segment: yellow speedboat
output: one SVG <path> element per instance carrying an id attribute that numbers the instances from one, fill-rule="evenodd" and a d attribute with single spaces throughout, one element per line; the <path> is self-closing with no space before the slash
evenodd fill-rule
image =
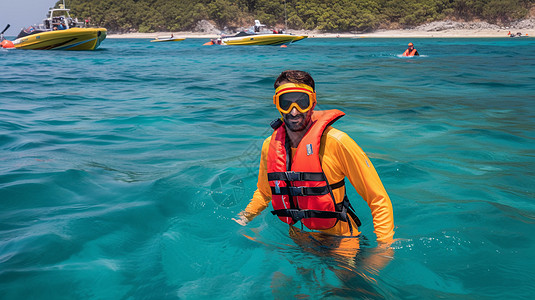
<path id="1" fill-rule="evenodd" d="M 279 45 L 292 43 L 303 39 L 308 37 L 306 36 L 299 36 L 288 34 L 261 34 L 241 32 L 234 36 L 224 36 L 220 38 L 220 43 L 216 44 L 227 45 Z"/>
<path id="2" fill-rule="evenodd" d="M 95 50 L 107 36 L 107 30 L 104 28 L 80 28 L 86 24 L 71 18 L 69 14 L 70 9 L 66 9 L 62 4 L 58 9 L 50 9 L 47 17 L 40 26 L 31 26 L 22 30 L 13 42 L 13 46 L 18 49 L 39 50 Z"/>
<path id="3" fill-rule="evenodd" d="M 104 28 L 70 28 L 63 30 L 39 32 L 21 37 L 13 41 L 14 47 L 19 49 L 36 50 L 95 50 L 106 37 L 108 31 Z"/>
<path id="4" fill-rule="evenodd" d="M 260 24 L 259 20 L 255 20 L 255 25 L 248 30 L 240 32 L 233 36 L 222 36 L 205 44 L 206 45 L 279 45 L 288 44 L 307 38 L 307 36 L 298 36 L 277 31 L 270 32 L 261 29 L 267 25 Z"/>

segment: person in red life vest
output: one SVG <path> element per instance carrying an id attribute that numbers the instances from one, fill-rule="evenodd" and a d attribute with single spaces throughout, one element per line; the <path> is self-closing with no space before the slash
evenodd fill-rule
<path id="1" fill-rule="evenodd" d="M 282 221 L 290 225 L 290 234 L 295 241 L 302 240 L 326 241 L 330 247 L 335 243 L 340 247 L 348 247 L 356 251 L 342 252 L 353 257 L 358 249 L 358 241 L 360 221 L 346 194 L 346 178 L 370 207 L 377 241 L 387 246 L 393 241 L 394 227 L 393 208 L 388 195 L 379 177 L 370 160 L 361 148 L 345 133 L 332 127 L 333 123 L 345 114 L 337 109 L 321 111 L 314 111 L 317 102 L 314 79 L 305 71 L 288 70 L 281 73 L 274 83 L 275 93 L 273 100 L 282 117 L 272 122 L 273 134 L 265 140 L 262 147 L 257 188 L 248 206 L 233 219 L 239 224 L 245 226 L 272 203 L 273 209 L 272 213 Z M 298 222 L 310 230 L 308 231 L 292 226 Z M 338 237 L 334 243 L 332 239 L 327 242 L 329 236 Z M 308 235 L 299 237 L 300 232 Z"/>
<path id="2" fill-rule="evenodd" d="M 408 45 L 408 49 L 406 50 L 405 51 L 402 56 L 410 57 L 415 56 L 419 56 L 419 54 L 418 52 L 414 47 L 413 43 L 409 43 Z"/>

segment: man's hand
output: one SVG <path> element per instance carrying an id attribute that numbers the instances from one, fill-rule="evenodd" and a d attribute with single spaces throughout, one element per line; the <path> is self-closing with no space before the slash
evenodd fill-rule
<path id="1" fill-rule="evenodd" d="M 242 226 L 246 226 L 249 221 L 250 220 L 241 213 L 239 213 L 236 218 L 233 218 L 231 219 L 237 223 Z"/>

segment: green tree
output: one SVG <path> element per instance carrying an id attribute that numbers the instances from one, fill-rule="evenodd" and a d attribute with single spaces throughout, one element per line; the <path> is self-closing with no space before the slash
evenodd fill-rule
<path id="1" fill-rule="evenodd" d="M 192 30 L 199 21 L 204 19 L 214 21 L 219 28 L 230 27 L 249 27 L 256 18 L 268 26 L 280 26 L 286 23 L 293 29 L 319 30 L 335 32 L 361 30 L 368 31 L 383 27 L 409 27 L 447 18 L 466 20 L 478 19 L 494 23 L 505 23 L 526 17 L 535 0 L 357 0 L 190 0 L 69 0 L 68 4 L 73 16 L 82 19 L 90 18 L 92 25 L 105 27 L 111 32 L 120 32 L 137 31 L 144 32 Z M 56 6 L 63 2 L 58 0 Z"/>

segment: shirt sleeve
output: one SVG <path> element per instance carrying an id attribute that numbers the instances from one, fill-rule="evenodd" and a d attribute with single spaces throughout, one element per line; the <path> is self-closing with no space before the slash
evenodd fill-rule
<path id="1" fill-rule="evenodd" d="M 394 222 L 392 205 L 389 197 L 376 171 L 371 162 L 362 149 L 358 146 L 356 142 L 343 132 L 338 131 L 334 140 L 338 143 L 337 151 L 337 155 L 339 159 L 340 167 L 345 175 L 359 194 L 367 203 L 370 208 L 373 219 L 374 229 L 378 241 L 383 242 L 391 242 L 394 234 Z"/>
<path id="2" fill-rule="evenodd" d="M 262 212 L 266 208 L 268 207 L 271 201 L 271 189 L 268 182 L 267 177 L 267 156 L 271 137 L 268 137 L 264 142 L 262 147 L 260 164 L 259 169 L 257 187 L 250 202 L 245 209 L 241 214 L 251 220 Z"/>

